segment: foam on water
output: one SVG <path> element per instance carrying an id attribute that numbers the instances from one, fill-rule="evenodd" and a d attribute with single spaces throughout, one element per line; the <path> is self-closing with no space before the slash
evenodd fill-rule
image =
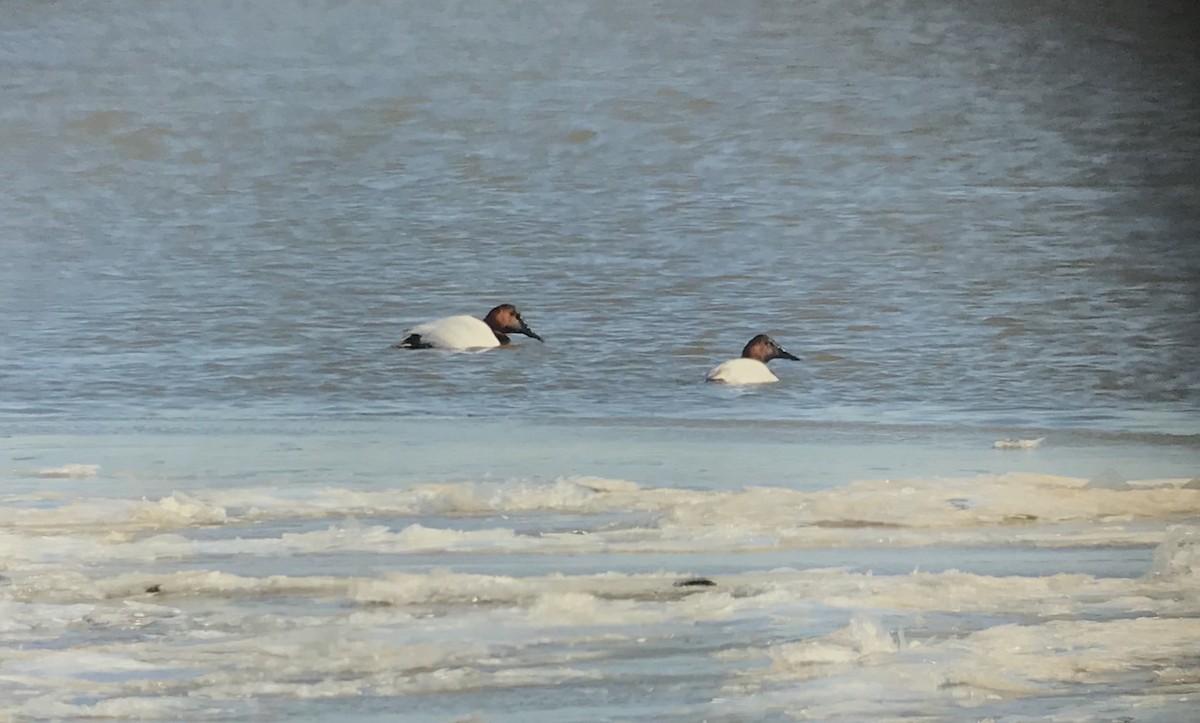
<path id="1" fill-rule="evenodd" d="M 213 570 L 169 573 L 134 572 L 91 578 L 83 572 L 6 583 L 0 683 L 9 693 L 0 713 L 17 716 L 201 717 L 237 715 L 244 700 L 293 701 L 462 693 L 587 682 L 624 686 L 640 667 L 632 661 L 657 659 L 678 645 L 699 645 L 725 680 L 720 696 L 702 710 L 711 716 L 757 716 L 780 712 L 800 718 L 891 717 L 913 709 L 935 717 L 967 709 L 1009 711 L 1023 699 L 1054 700 L 1086 690 L 1147 700 L 1155 696 L 1187 697 L 1196 690 L 1200 576 L 1181 559 L 1195 560 L 1200 537 L 1195 528 L 1177 526 L 1159 548 L 1159 563 L 1143 578 L 1102 578 L 1086 575 L 997 578 L 954 571 L 882 576 L 836 570 L 779 570 L 723 576 L 715 587 L 677 588 L 678 573 L 502 576 L 435 571 L 422 574 L 387 573 L 370 577 L 243 577 Z M 300 614 L 288 609 L 307 600 Z"/>
<path id="2" fill-rule="evenodd" d="M 737 701 L 723 701 L 715 707 L 721 714 L 778 711 L 806 720 L 904 717 L 906 711 L 919 711 L 923 717 L 938 717 L 971 711 L 972 717 L 1019 712 L 1021 698 L 1040 697 L 1045 711 L 1047 696 L 1081 696 L 1103 690 L 1103 699 L 1121 698 L 1125 707 L 1165 707 L 1166 720 L 1184 713 L 1196 702 L 1197 680 L 1193 662 L 1181 669 L 1172 662 L 1189 660 L 1200 641 L 1200 629 L 1191 620 L 1140 618 L 1103 621 L 1055 621 L 1034 625 L 1001 625 L 963 635 L 914 640 L 882 628 L 878 620 L 854 616 L 848 626 L 816 639 L 771 647 L 762 653 L 769 664 L 729 687 Z"/>
<path id="3" fill-rule="evenodd" d="M 53 479 L 84 479 L 95 477 L 99 472 L 100 466 L 93 464 L 68 464 L 57 467 L 39 468 L 29 473 L 34 477 Z"/>
<path id="4" fill-rule="evenodd" d="M 810 492 L 762 486 L 725 491 L 643 486 L 626 480 L 586 477 L 373 488 L 325 487 L 199 489 L 150 499 L 91 496 L 90 486 L 3 498 L 0 539 L 0 717 L 232 718 L 264 710 L 280 715 L 302 701 L 326 701 L 335 716 L 369 701 L 414 695 L 433 696 L 459 714 L 470 696 L 575 686 L 624 691 L 680 665 L 665 712 L 757 717 L 765 714 L 886 716 L 908 708 L 943 712 L 1034 698 L 1051 701 L 1080 686 L 1112 686 L 1102 668 L 1070 679 L 1048 679 L 1034 657 L 1003 652 L 992 637 L 974 635 L 1000 625 L 1029 626 L 1015 631 L 1035 638 L 1048 622 L 1107 621 L 1152 617 L 1178 625 L 1180 641 L 1200 611 L 1199 534 L 1193 525 L 1200 493 L 1184 479 L 1133 480 L 1111 489 L 1080 478 L 1026 474 L 863 482 Z M 907 572 L 871 574 L 872 550 L 947 544 L 1000 545 L 1012 550 L 1158 545 L 1142 578 L 1055 573 L 1050 567 L 1029 578 L 965 571 L 920 572 L 919 551 Z M 1167 641 L 1165 629 L 1121 628 L 1107 643 L 1093 628 L 1064 626 L 1044 630 L 1103 660 L 1120 661 L 1129 647 L 1180 681 L 1195 675 L 1196 663 Z M 845 547 L 859 569 L 755 568 L 755 554 Z M 710 576 L 713 586 L 679 586 L 679 582 L 708 573 L 696 551 L 736 555 L 736 571 Z M 560 573 L 564 557 L 596 557 L 599 574 Z M 864 686 L 885 690 L 870 703 L 838 701 Z M 455 570 L 467 559 L 490 559 L 481 574 Z M 516 718 L 529 711 L 520 695 L 506 710 Z M 693 708 L 714 690 L 722 699 Z M 324 557 L 326 574 L 308 572 Z M 1012 665 L 999 679 L 991 666 Z"/>
<path id="5" fill-rule="evenodd" d="M 643 487 L 628 481 L 587 478 L 561 479 L 548 485 L 525 482 L 420 485 L 396 490 L 312 489 L 212 489 L 139 500 L 38 495 L 6 498 L 0 518 L 9 531 L 0 534 L 0 548 L 12 559 L 31 564 L 72 557 L 80 561 L 179 559 L 223 555 L 302 555 L 322 552 L 355 551 L 394 554 L 422 551 L 558 554 L 603 550 L 630 553 L 658 551 L 788 549 L 840 546 L 1020 543 L 1051 546 L 1157 544 L 1156 523 L 1200 516 L 1200 492 L 1182 479 L 1123 481 L 1115 488 L 1081 479 L 1047 475 L 1014 474 L 978 477 L 864 481 L 811 493 L 770 486 L 727 491 Z M 263 535 L 258 527 L 332 518 L 343 521 L 317 529 Z M 561 531 L 552 520 L 566 514 L 596 519 L 591 527 Z M 227 535 L 155 534 L 156 532 L 228 528 Z M 500 524 L 486 528 L 458 529 L 466 519 L 486 519 Z M 389 518 L 397 525 L 359 524 L 354 517 Z M 504 522 L 513 515 L 524 521 L 520 530 Z"/>

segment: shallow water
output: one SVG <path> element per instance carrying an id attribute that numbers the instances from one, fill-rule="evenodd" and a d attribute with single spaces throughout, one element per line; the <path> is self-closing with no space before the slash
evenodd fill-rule
<path id="1" fill-rule="evenodd" d="M 243 9 L 183 3 L 7 3 L 0 27 L 0 346 L 0 719 L 621 721 L 626 720 L 1187 720 L 1196 705 L 1200 446 L 1200 85 L 1196 11 L 1182 4 L 909 2 L 408 3 L 268 0 Z M 501 300 L 516 303 L 544 339 L 478 355 L 389 350 L 409 325 L 445 314 L 482 314 Z M 765 331 L 802 359 L 773 362 L 779 384 L 741 390 L 703 383 L 704 372 Z M 994 449 L 1001 439 L 1042 441 L 1025 449 Z"/>

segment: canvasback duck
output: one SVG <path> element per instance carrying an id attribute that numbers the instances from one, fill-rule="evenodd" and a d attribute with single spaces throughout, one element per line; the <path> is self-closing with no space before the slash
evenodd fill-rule
<path id="1" fill-rule="evenodd" d="M 768 369 L 767 362 L 779 358 L 799 361 L 799 358 L 784 349 L 766 334 L 759 334 L 749 341 L 744 348 L 740 357 L 723 362 L 708 373 L 707 381 L 735 384 L 746 384 L 769 383 L 778 381 L 778 377 Z"/>
<path id="2" fill-rule="evenodd" d="M 510 344 L 509 334 L 520 333 L 542 342 L 541 337 L 530 328 L 514 305 L 502 304 L 492 309 L 482 320 L 471 316 L 464 315 L 447 317 L 418 325 L 409 330 L 403 340 L 393 345 L 393 348 L 423 349 L 432 348 L 455 350 L 484 349 Z"/>

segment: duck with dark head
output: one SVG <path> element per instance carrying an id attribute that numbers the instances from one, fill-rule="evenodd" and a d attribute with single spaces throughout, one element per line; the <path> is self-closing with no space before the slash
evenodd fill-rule
<path id="1" fill-rule="evenodd" d="M 495 307 L 482 319 L 465 315 L 447 317 L 418 325 L 410 329 L 403 340 L 393 345 L 393 348 L 420 349 L 434 348 L 453 350 L 487 349 L 510 344 L 510 334 L 522 334 L 542 342 L 541 337 L 532 330 L 514 305 L 505 303 Z"/>
<path id="2" fill-rule="evenodd" d="M 767 366 L 767 362 L 777 359 L 800 360 L 766 334 L 758 334 L 745 345 L 740 357 L 723 362 L 708 373 L 706 381 L 719 382 L 729 384 L 752 384 L 777 382 L 778 378 Z"/>

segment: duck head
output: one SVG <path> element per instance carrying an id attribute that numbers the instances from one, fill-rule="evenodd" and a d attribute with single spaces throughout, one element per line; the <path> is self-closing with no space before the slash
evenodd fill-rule
<path id="1" fill-rule="evenodd" d="M 799 358 L 787 351 L 774 340 L 766 334 L 759 334 L 749 341 L 743 350 L 742 357 L 757 360 L 764 363 L 777 359 L 799 360 Z"/>
<path id="2" fill-rule="evenodd" d="M 519 333 L 542 342 L 544 340 L 530 328 L 514 305 L 510 304 L 502 304 L 490 310 L 484 320 L 502 342 L 507 342 L 507 334 Z"/>

